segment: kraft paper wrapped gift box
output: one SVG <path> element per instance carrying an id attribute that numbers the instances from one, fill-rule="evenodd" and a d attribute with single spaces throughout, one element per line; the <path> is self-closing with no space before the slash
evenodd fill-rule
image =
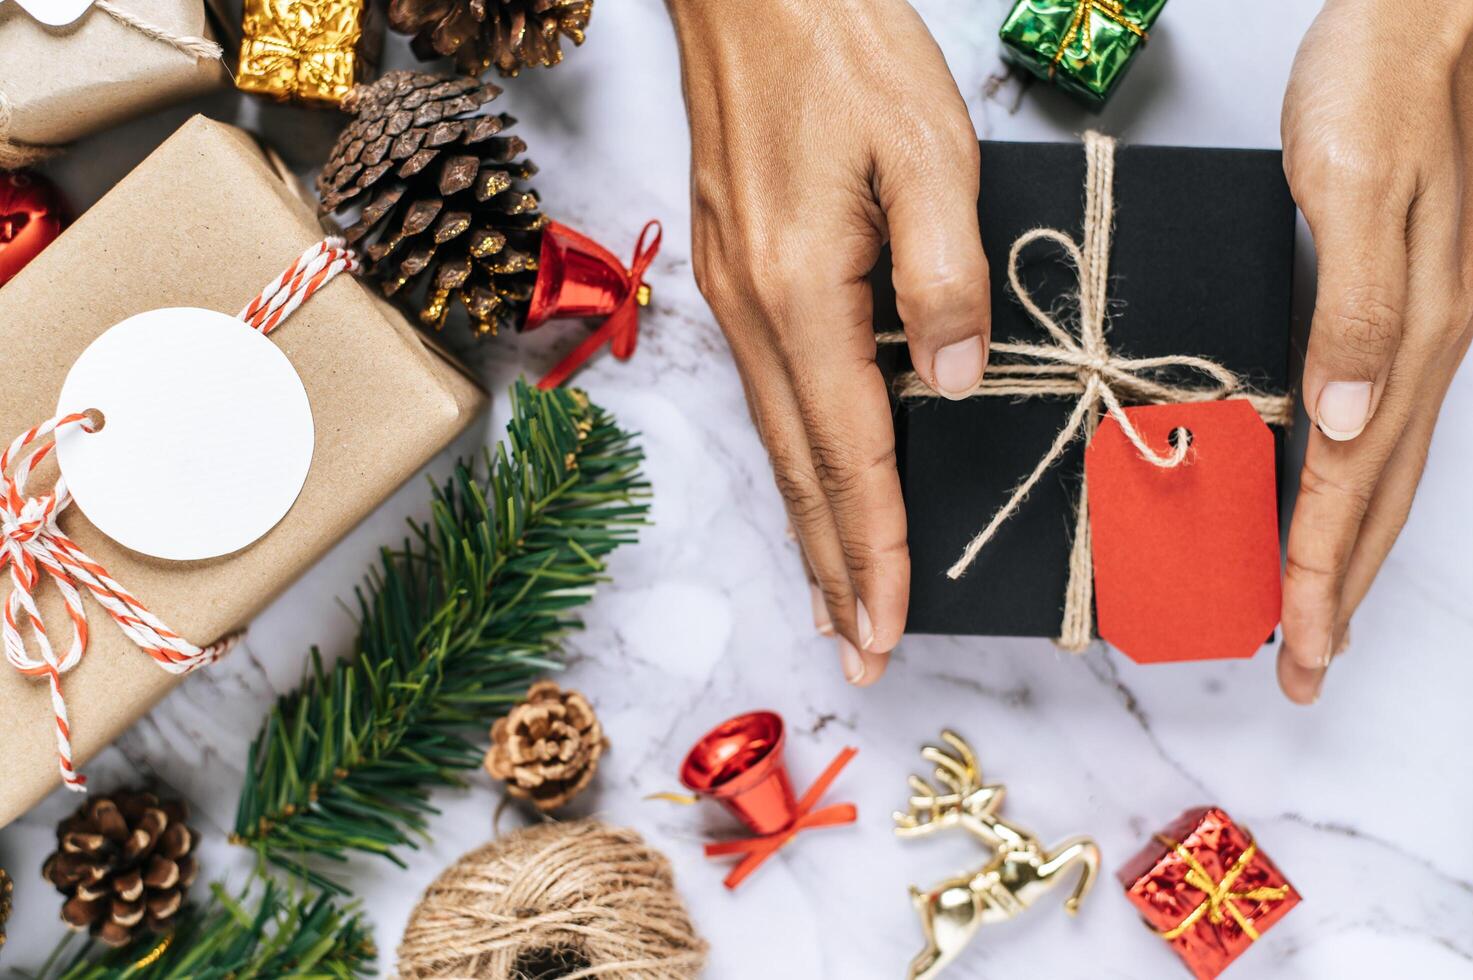
<path id="1" fill-rule="evenodd" d="M 220 59 L 197 58 L 120 21 L 94 5 L 68 26 L 52 27 L 41 24 L 14 0 L 0 3 L 0 150 L 7 139 L 22 148 L 54 148 L 156 108 L 182 101 L 225 84 L 228 76 Z M 113 0 L 118 9 L 176 37 L 204 37 L 223 43 L 228 51 L 232 44 L 225 36 L 229 18 L 213 15 L 215 0 Z"/>
<path id="2" fill-rule="evenodd" d="M 323 233 L 310 208 L 277 177 L 250 136 L 229 126 L 195 116 L 0 291 L 0 342 L 6 351 L 7 383 L 0 387 L 0 428 L 6 441 L 52 414 L 69 366 L 96 336 L 130 315 L 161 307 L 198 306 L 233 314 Z M 485 406 L 484 394 L 458 367 L 435 350 L 370 288 L 343 274 L 314 295 L 271 335 L 300 375 L 310 401 L 317 436 L 306 484 L 286 517 L 261 540 L 227 557 L 194 562 L 165 561 L 131 552 L 94 529 L 75 505 L 62 513 L 61 528 L 169 626 L 196 644 L 205 645 L 246 626 L 261 609 L 473 420 Z M 81 664 L 63 677 L 76 756 L 83 765 L 180 681 L 136 648 L 89 597 L 90 644 Z M 14 819 L 60 784 L 47 684 L 0 666 L 0 827 Z M 55 588 L 44 581 L 37 591 L 44 619 L 66 638 L 70 625 Z M 32 477 L 31 491 L 48 490 L 57 473 L 50 459 Z"/>

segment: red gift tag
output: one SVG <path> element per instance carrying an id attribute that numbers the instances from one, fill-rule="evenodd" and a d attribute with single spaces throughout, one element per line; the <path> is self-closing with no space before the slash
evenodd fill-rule
<path id="1" fill-rule="evenodd" d="M 1187 459 L 1175 468 L 1159 468 L 1142 457 L 1113 417 L 1105 416 L 1086 452 L 1086 471 L 1098 626 L 1101 637 L 1140 663 L 1250 657 L 1267 641 L 1280 619 L 1281 598 L 1274 441 L 1270 431 L 1248 401 L 1236 400 L 1126 408 L 1125 412 L 1146 443 L 1165 456 L 1172 450 L 1175 429 L 1191 433 Z"/>

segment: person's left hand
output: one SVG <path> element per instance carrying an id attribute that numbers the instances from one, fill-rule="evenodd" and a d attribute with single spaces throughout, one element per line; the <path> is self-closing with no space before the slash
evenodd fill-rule
<path id="1" fill-rule="evenodd" d="M 1319 263 L 1319 281 L 1302 394 L 1317 431 L 1311 433 L 1289 534 L 1278 679 L 1288 697 L 1303 704 L 1317 700 L 1330 661 L 1347 643 L 1349 623 L 1407 518 L 1443 400 L 1473 332 L 1473 5 L 1425 0 L 1328 0 L 1300 47 L 1286 97 L 1282 122 L 1285 166 L 1291 190 L 1312 231 Z"/>

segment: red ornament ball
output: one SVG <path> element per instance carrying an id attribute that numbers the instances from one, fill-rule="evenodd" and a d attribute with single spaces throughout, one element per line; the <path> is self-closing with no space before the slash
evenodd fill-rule
<path id="1" fill-rule="evenodd" d="M 64 225 L 65 208 L 56 187 L 39 174 L 27 171 L 0 171 L 0 287 L 5 284 L 60 234 Z"/>

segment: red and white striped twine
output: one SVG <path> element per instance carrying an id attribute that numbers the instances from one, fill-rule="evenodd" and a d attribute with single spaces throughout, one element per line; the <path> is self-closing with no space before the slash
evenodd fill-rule
<path id="1" fill-rule="evenodd" d="M 357 255 L 345 246 L 341 237 L 329 237 L 311 246 L 279 276 L 266 286 L 239 314 L 238 318 L 265 334 L 269 333 L 317 290 L 342 271 L 356 272 L 360 266 Z"/>
<path id="2" fill-rule="evenodd" d="M 87 411 L 53 417 L 17 437 L 0 458 L 0 569 L 9 564 L 12 587 L 4 607 L 2 635 L 6 660 L 24 675 L 48 678 L 56 729 L 60 773 L 66 786 L 82 792 L 86 778 L 76 771 L 61 676 L 79 664 L 88 642 L 88 622 L 79 584 L 106 610 L 128 638 L 166 670 L 179 675 L 219 659 L 239 637 L 233 634 L 207 647 L 198 647 L 167 627 L 59 529 L 58 518 L 72 500 L 62 477 L 49 493 L 27 498 L 24 491 L 29 476 L 54 449 L 57 434 L 72 427 L 95 431 Z M 329 238 L 313 245 L 254 299 L 238 317 L 266 335 L 304 301 L 340 272 L 357 270 L 358 260 L 340 238 Z M 34 598 L 43 571 L 51 577 L 64 601 L 74 632 L 64 655 L 56 655 Z M 33 655 L 21 632 L 22 621 L 30 627 L 36 651 Z"/>

